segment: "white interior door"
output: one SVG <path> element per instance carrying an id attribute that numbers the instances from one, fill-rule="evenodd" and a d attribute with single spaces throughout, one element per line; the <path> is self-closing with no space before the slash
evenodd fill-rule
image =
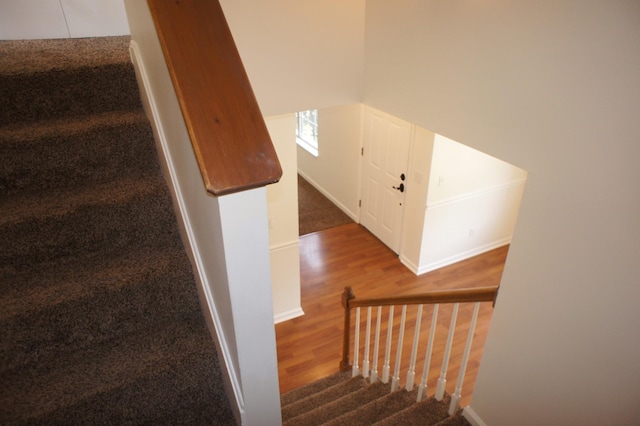
<path id="1" fill-rule="evenodd" d="M 399 253 L 402 225 L 406 182 L 409 149 L 411 137 L 411 124 L 379 111 L 367 108 L 365 112 L 364 125 L 364 136 L 363 149 L 361 224 L 368 229 L 395 252 Z"/>

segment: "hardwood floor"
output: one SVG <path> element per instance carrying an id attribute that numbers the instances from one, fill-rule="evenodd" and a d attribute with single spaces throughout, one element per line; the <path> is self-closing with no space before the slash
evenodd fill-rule
<path id="1" fill-rule="evenodd" d="M 418 293 L 433 290 L 494 286 L 499 284 L 508 250 L 506 246 L 444 268 L 417 277 L 401 263 L 396 255 L 363 227 L 354 223 L 303 236 L 300 240 L 301 284 L 302 307 L 306 315 L 276 325 L 280 389 L 282 393 L 338 372 L 342 349 L 343 309 L 341 305 L 341 294 L 346 286 L 352 287 L 357 298 Z M 482 303 L 472 346 L 471 358 L 466 371 L 461 402 L 463 406 L 469 403 L 493 309 L 490 303 Z M 452 354 L 461 353 L 466 340 L 473 304 L 461 304 Z M 428 396 L 434 393 L 444 346 L 441 337 L 434 347 L 428 384 Z M 447 392 L 453 393 L 457 378 L 461 355 L 453 355 L 450 360 L 447 378 Z M 437 336 L 446 338 L 451 310 L 443 304 L 437 323 Z M 415 309 L 409 309 L 407 315 L 407 329 L 405 341 L 412 339 L 416 316 Z M 431 307 L 425 307 L 422 318 L 421 336 L 426 333 L 431 320 Z M 422 374 L 423 353 L 418 359 L 416 370 L 416 384 Z M 408 365 L 409 352 L 403 351 L 403 365 Z M 388 320 L 387 311 L 383 311 L 383 324 Z M 402 387 L 404 382 L 403 372 L 400 376 Z M 395 316 L 399 316 L 400 309 L 397 307 Z M 363 310 L 361 321 L 367 315 Z"/>

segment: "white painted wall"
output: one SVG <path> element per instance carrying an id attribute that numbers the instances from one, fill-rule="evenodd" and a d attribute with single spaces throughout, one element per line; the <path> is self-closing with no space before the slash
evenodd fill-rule
<path id="1" fill-rule="evenodd" d="M 422 274 L 510 243 L 517 217 L 523 190 L 525 186 L 526 172 L 516 167 L 438 134 L 435 134 L 426 208 L 418 273 Z"/>
<path id="2" fill-rule="evenodd" d="M 296 1 L 284 0 L 220 0 L 263 114 L 269 116 L 311 109 L 358 103 L 362 97 L 364 22 L 365 0 L 349 0 L 337 1 L 315 0 Z"/>
<path id="3" fill-rule="evenodd" d="M 277 116 L 267 117 L 266 123 L 284 174 L 279 182 L 267 187 L 267 194 L 269 218 L 269 241 L 270 245 L 274 314 L 276 323 L 302 315 L 300 292 L 300 275 L 298 211 L 297 176 L 297 165 L 295 135 L 296 119 L 294 113 Z"/>
<path id="4" fill-rule="evenodd" d="M 302 148 L 297 146 L 298 171 L 301 175 L 355 221 L 359 221 L 360 175 L 360 152 L 362 145 L 362 123 L 364 107 L 361 103 L 336 107 L 319 109 L 318 113 L 319 131 L 318 139 L 319 149 L 319 156 L 315 157 Z"/>
<path id="5" fill-rule="evenodd" d="M 91 37 L 125 35 L 130 33 L 123 0 L 0 0 L 0 39 L 8 40 L 17 39 L 34 39 Z"/>
<path id="6" fill-rule="evenodd" d="M 640 155 L 640 121 L 636 117 L 640 102 L 640 2 L 619 0 L 609 1 L 545 0 L 533 2 L 507 2 L 491 0 L 480 3 L 368 0 L 365 57 L 365 102 L 527 170 L 527 183 L 470 409 L 489 425 L 592 424 L 635 424 L 640 416 L 640 341 L 637 337 L 640 263 L 637 258 L 640 251 L 640 169 L 636 163 Z"/>
<path id="7" fill-rule="evenodd" d="M 436 134 L 434 140 L 433 164 L 432 164 L 427 205 L 431 206 L 436 204 L 453 202 L 460 198 L 473 196 L 478 193 L 485 192 L 505 185 L 521 183 L 526 179 L 526 171 L 522 170 L 503 161 L 438 134 Z"/>

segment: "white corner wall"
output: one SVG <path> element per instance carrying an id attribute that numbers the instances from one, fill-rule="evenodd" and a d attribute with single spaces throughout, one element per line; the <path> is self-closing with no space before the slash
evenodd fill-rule
<path id="1" fill-rule="evenodd" d="M 267 186 L 267 193 L 269 221 L 269 242 L 270 246 L 274 317 L 276 323 L 284 321 L 304 314 L 301 307 L 300 288 L 299 230 L 298 223 L 297 164 L 295 134 L 296 119 L 294 114 L 267 117 L 265 121 L 281 165 L 284 174 L 278 183 Z"/>
<path id="2" fill-rule="evenodd" d="M 362 145 L 362 123 L 364 107 L 361 103 L 343 106 L 319 109 L 318 113 L 319 131 L 318 141 L 319 147 L 319 156 L 315 157 L 299 146 L 297 147 L 298 173 L 328 198 L 355 221 L 359 221 L 360 173 L 360 152 Z"/>
<path id="3" fill-rule="evenodd" d="M 480 3 L 466 2 L 368 0 L 366 9 L 365 102 L 527 170 L 527 181 L 470 409 L 488 425 L 593 424 L 635 424 L 640 416 L 640 341 L 637 337 L 640 264 L 640 197 L 638 192 L 640 147 L 640 121 L 636 117 L 640 107 L 640 2 L 628 0 L 605 1 L 547 0 L 532 2 L 507 2 L 491 0 Z"/>
<path id="4" fill-rule="evenodd" d="M 418 274 L 422 274 L 510 243 L 517 217 L 526 178 L 526 172 L 507 163 L 440 135 L 435 134 L 427 200 Z"/>
<path id="5" fill-rule="evenodd" d="M 401 262 L 417 275 L 420 269 L 420 258 L 423 245 L 423 237 L 425 217 L 425 208 L 427 201 L 428 191 L 431 172 L 435 133 L 414 125 L 413 138 L 408 167 L 406 192 L 400 255 Z"/>
<path id="6" fill-rule="evenodd" d="M 19 39 L 35 39 L 93 37 L 125 35 L 130 33 L 123 0 L 0 0 L 0 39 L 8 40 Z"/>

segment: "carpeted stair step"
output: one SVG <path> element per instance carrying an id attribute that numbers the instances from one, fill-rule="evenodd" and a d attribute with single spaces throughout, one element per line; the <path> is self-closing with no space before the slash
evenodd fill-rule
<path id="1" fill-rule="evenodd" d="M 104 112 L 128 109 L 140 109 L 140 101 L 135 74 L 127 52 L 128 37 L 105 38 L 103 49 L 91 48 L 92 40 L 50 41 L 45 44 L 32 41 L 0 42 L 0 54 L 3 58 L 0 69 L 0 126 L 39 120 L 48 120 L 76 116 L 87 116 Z"/>
<path id="2" fill-rule="evenodd" d="M 213 395 L 216 377 L 211 374 L 217 363 L 210 346 L 214 344 L 201 331 L 202 322 L 187 327 L 182 323 L 168 323 L 153 330 L 147 330 L 89 346 L 68 355 L 33 364 L 19 370 L 10 370 L 0 375 L 3 385 L 0 389 L 0 417 L 6 425 L 18 420 L 39 424 L 76 424 L 83 419 L 92 418 L 92 424 L 116 424 L 133 420 L 137 423 L 154 420 L 160 414 L 176 411 L 175 401 L 187 405 L 190 400 L 215 402 Z M 207 393 L 195 395 L 188 393 L 197 391 Z M 185 349 L 178 351 L 173 350 L 176 345 Z"/>
<path id="3" fill-rule="evenodd" d="M 56 358 L 70 354 L 83 348 L 152 328 L 162 324 L 178 322 L 190 323 L 199 321 L 198 298 L 194 288 L 187 285 L 193 280 L 191 271 L 183 256 L 176 256 L 176 260 L 169 258 L 170 252 L 157 259 L 147 260 L 143 266 L 121 265 L 96 272 L 95 276 L 88 276 L 86 280 L 63 276 L 46 286 L 31 291 L 10 294 L 2 297 L 2 306 L 7 308 L 0 315 L 4 327 L 0 332 L 0 358 L 2 362 L 0 371 L 22 368 L 34 363 L 50 363 Z"/>
<path id="4" fill-rule="evenodd" d="M 281 395 L 281 406 L 284 407 L 297 401 L 322 391 L 340 382 L 348 380 L 352 375 L 351 371 L 344 371 L 331 375 L 298 388 Z"/>
<path id="5" fill-rule="evenodd" d="M 450 400 L 450 396 L 446 393 L 443 400 L 439 401 L 432 397 L 426 399 L 379 421 L 374 423 L 377 426 L 393 426 L 407 424 L 418 426 L 428 426 L 435 425 L 442 421 L 446 420 L 449 416 L 448 411 Z"/>
<path id="6" fill-rule="evenodd" d="M 390 385 L 379 382 L 368 385 L 344 395 L 340 398 L 324 403 L 320 406 L 314 409 L 298 415 L 284 423 L 286 425 L 304 425 L 308 426 L 323 425 L 338 417 L 357 409 L 363 405 L 377 399 L 382 398 L 389 394 L 390 390 Z M 362 379 L 365 383 L 367 381 Z"/>
<path id="7" fill-rule="evenodd" d="M 293 418 L 316 408 L 323 404 L 342 398 L 346 394 L 359 390 L 367 386 L 366 381 L 361 377 L 353 377 L 339 382 L 327 388 L 282 407 L 282 419 L 284 423 Z"/>
<path id="8" fill-rule="evenodd" d="M 146 244 L 166 244 L 178 237 L 175 217 L 166 186 L 160 177 L 141 180 L 123 179 L 112 185 L 107 184 L 80 189 L 75 193 L 60 192 L 39 197 L 10 197 L 0 208 L 0 240 L 6 241 L 0 248 L 0 263 L 12 264 L 17 268 L 36 264 L 45 260 L 73 256 L 83 253 L 98 252 L 113 253 L 128 247 Z"/>
<path id="9" fill-rule="evenodd" d="M 351 377 L 349 372 L 332 375 L 282 395 L 281 400 L 284 425 L 362 426 L 377 425 L 393 426 L 397 425 L 454 426 L 471 426 L 462 415 L 462 410 L 449 417 L 448 411 L 451 398 L 446 392 L 441 402 L 432 397 L 417 403 L 417 388 L 410 392 L 402 389 L 390 393 L 391 385 L 378 382 L 371 384 L 361 376 Z"/>
<path id="10" fill-rule="evenodd" d="M 459 412 L 439 422 L 434 426 L 472 426 L 470 422 L 465 419 L 462 414 L 462 410 Z"/>
<path id="11" fill-rule="evenodd" d="M 141 110 L 104 113 L 92 117 L 40 122 L 35 124 L 0 127 L 0 196 L 18 193 L 57 190 L 73 186 L 85 186 L 102 183 L 126 176 L 141 177 L 148 173 L 156 173 L 157 164 L 151 128 L 145 115 Z"/>
<path id="12" fill-rule="evenodd" d="M 324 424 L 327 426 L 342 426 L 369 425 L 377 421 L 381 420 L 415 404 L 417 395 L 416 391 L 408 392 L 403 389 L 389 393 L 387 387 L 387 393 L 382 397 L 361 405 L 355 409 Z"/>

